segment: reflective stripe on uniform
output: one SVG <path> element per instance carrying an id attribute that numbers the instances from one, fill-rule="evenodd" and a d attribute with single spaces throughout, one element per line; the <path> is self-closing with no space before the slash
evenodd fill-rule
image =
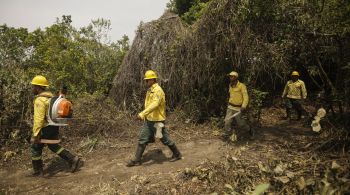
<path id="1" fill-rule="evenodd" d="M 61 140 L 60 139 L 56 140 L 46 139 L 40 139 L 40 143 L 47 144 L 57 144 L 61 142 Z"/>
<path id="2" fill-rule="evenodd" d="M 285 97 L 285 96 L 289 98 L 298 99 L 304 99 L 307 97 L 307 93 L 306 89 L 305 84 L 304 82 L 300 80 L 294 81 L 291 80 L 286 83 L 282 96 Z"/>
<path id="3" fill-rule="evenodd" d="M 296 99 L 301 99 L 301 96 L 289 95 L 287 95 L 287 98 Z"/>
<path id="4" fill-rule="evenodd" d="M 42 158 L 42 156 L 37 156 L 39 157 L 32 157 L 32 160 L 41 160 Z"/>
<path id="5" fill-rule="evenodd" d="M 56 154 L 60 154 L 64 149 L 62 146 L 56 153 Z"/>

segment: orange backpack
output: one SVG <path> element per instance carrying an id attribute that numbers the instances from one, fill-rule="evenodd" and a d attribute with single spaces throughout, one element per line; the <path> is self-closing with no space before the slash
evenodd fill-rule
<path id="1" fill-rule="evenodd" d="M 53 97 L 50 100 L 50 102 L 48 112 L 48 119 L 49 125 L 56 126 L 66 126 L 68 121 L 66 120 L 72 118 L 73 114 L 73 107 L 71 102 L 62 95 L 59 96 Z"/>
<path id="2" fill-rule="evenodd" d="M 57 111 L 58 116 L 61 118 L 71 118 L 72 116 L 73 109 L 72 108 L 72 103 L 68 100 L 64 98 L 59 102 L 58 106 Z"/>

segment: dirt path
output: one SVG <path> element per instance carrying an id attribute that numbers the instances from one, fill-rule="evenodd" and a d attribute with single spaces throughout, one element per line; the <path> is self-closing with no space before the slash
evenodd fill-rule
<path id="1" fill-rule="evenodd" d="M 134 153 L 135 148 L 128 143 L 123 143 L 126 145 L 113 148 L 107 148 L 100 150 L 96 150 L 84 156 L 84 164 L 79 171 L 73 174 L 67 171 L 67 165 L 60 159 L 51 154 L 45 158 L 46 168 L 47 173 L 45 178 L 38 178 L 26 177 L 31 171 L 29 162 L 23 162 L 23 165 L 16 165 L 10 168 L 0 170 L 0 194 L 114 194 L 118 193 L 127 194 L 139 193 L 140 185 L 144 191 L 150 188 L 154 189 L 158 185 L 163 183 L 170 184 L 176 180 L 176 175 L 185 169 L 195 167 L 207 160 L 214 161 L 220 161 L 228 155 L 250 160 L 257 161 L 276 158 L 280 157 L 279 148 L 308 145 L 305 138 L 314 136 L 310 129 L 303 127 L 300 123 L 287 122 L 279 120 L 271 121 L 274 116 L 266 116 L 267 118 L 262 121 L 263 126 L 257 129 L 257 134 L 255 140 L 248 140 L 246 131 L 238 135 L 243 138 L 235 144 L 229 144 L 214 136 L 203 136 L 207 138 L 202 138 L 183 140 L 177 144 L 184 157 L 182 160 L 172 163 L 167 161 L 171 154 L 170 150 L 166 147 L 159 143 L 149 145 L 144 153 L 142 166 L 127 168 L 125 165 L 127 160 L 131 158 Z M 211 135 L 212 129 L 208 129 Z"/>
<path id="2" fill-rule="evenodd" d="M 13 163 L 13 166 L 1 167 L 0 172 L 0 195 L 5 194 L 151 194 L 177 193 L 184 194 L 196 194 L 198 185 L 195 180 L 191 183 L 195 177 L 188 179 L 181 179 L 186 170 L 193 170 L 202 165 L 205 167 L 207 162 L 226 162 L 229 157 L 242 163 L 246 163 L 244 167 L 258 168 L 260 162 L 265 166 L 274 161 L 284 164 L 294 162 L 293 173 L 299 177 L 306 177 L 310 170 L 302 170 L 304 164 L 301 162 L 316 163 L 313 168 L 313 177 L 321 177 L 315 173 L 316 168 L 322 171 L 324 167 L 316 167 L 320 162 L 317 154 L 313 154 L 309 144 L 313 141 L 323 141 L 321 137 L 314 133 L 299 121 L 284 121 L 279 118 L 284 113 L 280 110 L 270 109 L 264 113 L 261 122 L 262 127 L 256 128 L 256 139 L 250 140 L 247 132 L 239 132 L 239 142 L 233 143 L 223 142 L 217 134 L 221 129 L 205 125 L 199 126 L 194 126 L 190 124 L 186 126 L 172 126 L 172 135 L 184 157 L 182 160 L 171 163 L 167 161 L 171 154 L 170 150 L 159 142 L 149 145 L 144 153 L 142 166 L 128 168 L 124 165 L 131 158 L 135 151 L 134 135 L 128 137 L 129 139 L 133 138 L 131 142 L 126 139 L 113 139 L 116 143 L 109 142 L 83 155 L 84 164 L 79 171 L 73 174 L 67 171 L 67 164 L 50 152 L 44 151 L 44 160 L 46 172 L 45 178 L 26 177 L 31 171 L 29 154 L 23 154 L 20 159 L 24 159 L 22 163 Z M 321 158 L 329 163 L 333 160 L 333 156 Z M 184 186 L 179 191 L 179 185 Z M 203 192 L 203 188 L 197 193 Z M 197 189 L 185 191 L 193 188 Z M 271 165 L 273 169 L 275 165 Z"/>
<path id="3" fill-rule="evenodd" d="M 134 152 L 132 148 L 120 152 L 111 150 L 100 155 L 96 150 L 96 156 L 84 159 L 84 164 L 78 172 L 72 174 L 67 171 L 65 163 L 61 160 L 57 158 L 51 159 L 50 164 L 46 166 L 47 171 L 46 178 L 34 178 L 26 176 L 31 171 L 22 168 L 13 172 L 10 170 L 1 170 L 0 174 L 1 178 L 0 187 L 9 194 L 79 194 L 102 193 L 109 188 L 109 183 L 120 185 L 121 191 L 129 191 L 129 182 L 142 182 L 144 175 L 148 178 L 154 174 L 160 181 L 163 178 L 168 179 L 169 175 L 179 170 L 196 165 L 207 159 L 210 160 L 219 160 L 223 153 L 222 149 L 226 144 L 217 139 L 215 140 L 200 140 L 183 143 L 178 145 L 184 157 L 181 161 L 173 162 L 168 162 L 168 157 L 172 156 L 170 150 L 159 143 L 151 145 L 146 149 L 143 159 L 144 162 L 142 166 L 129 168 L 125 167 L 125 162 L 130 158 L 130 154 Z"/>

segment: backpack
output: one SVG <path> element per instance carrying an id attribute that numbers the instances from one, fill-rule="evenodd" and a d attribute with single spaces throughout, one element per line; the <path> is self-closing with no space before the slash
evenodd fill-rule
<path id="1" fill-rule="evenodd" d="M 68 120 L 72 118 L 73 111 L 72 107 L 72 103 L 62 95 L 58 96 L 56 96 L 51 98 L 49 104 L 48 112 L 47 117 L 50 126 L 67 126 Z"/>

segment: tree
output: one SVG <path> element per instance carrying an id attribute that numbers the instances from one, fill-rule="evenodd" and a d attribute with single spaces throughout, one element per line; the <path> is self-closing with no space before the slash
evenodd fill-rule
<path id="1" fill-rule="evenodd" d="M 30 81 L 34 75 L 43 75 L 47 77 L 50 83 L 50 90 L 55 92 L 63 85 L 68 86 L 71 97 L 77 97 L 84 93 L 95 94 L 107 94 L 111 86 L 111 82 L 125 55 L 129 48 L 129 41 L 128 37 L 124 35 L 121 40 L 112 43 L 107 35 L 110 30 L 110 21 L 103 19 L 93 20 L 90 25 L 78 30 L 71 25 L 72 21 L 71 16 L 62 16 L 62 18 L 58 18 L 54 24 L 44 29 L 38 29 L 32 32 L 28 32 L 26 28 L 15 28 L 4 25 L 0 26 L 0 122 L 1 128 L 5 130 L 0 132 L 1 137 L 7 138 L 12 129 L 17 128 L 24 132 L 21 134 L 26 136 L 28 125 L 25 121 L 31 117 L 30 112 L 32 104 L 32 100 L 30 90 Z"/>

